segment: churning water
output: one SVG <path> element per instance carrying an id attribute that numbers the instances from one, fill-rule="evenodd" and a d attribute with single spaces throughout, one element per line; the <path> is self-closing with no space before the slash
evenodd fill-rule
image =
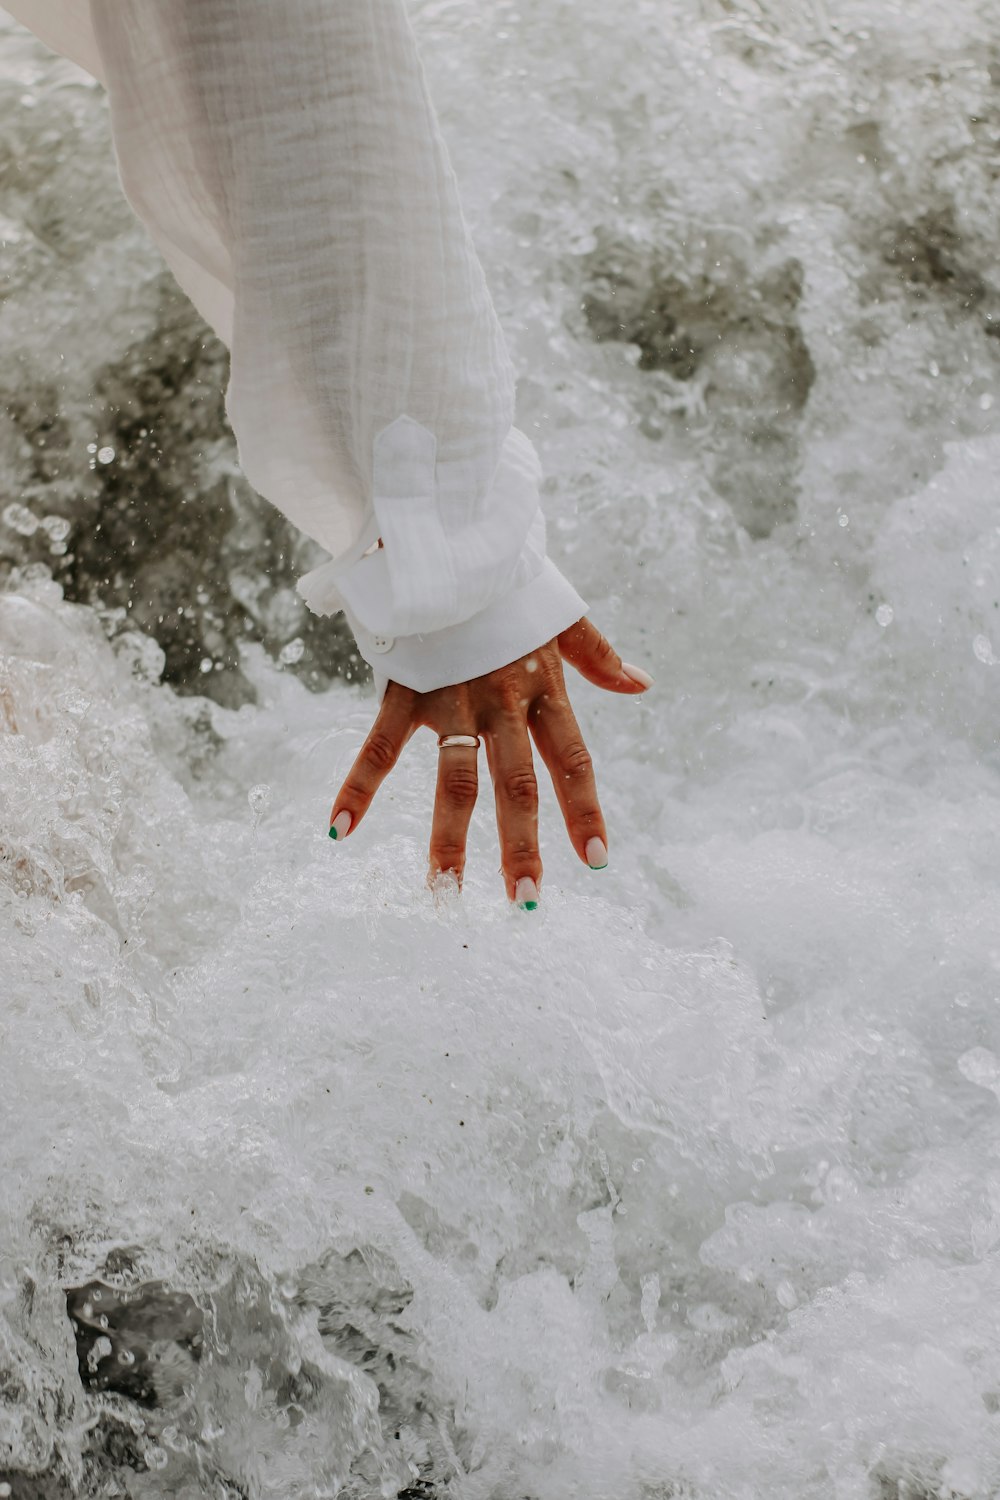
<path id="1" fill-rule="evenodd" d="M 330 799 L 372 716 L 366 692 L 342 683 L 315 695 L 259 646 L 243 660 L 258 702 L 227 709 L 164 687 L 157 643 L 69 602 L 39 562 L 12 571 L 0 600 L 1 928 L 0 1493 L 21 1496 L 450 1496 L 467 1500 L 983 1500 L 1000 1493 L 1000 309 L 1000 20 L 993 0 L 536 0 L 426 0 L 416 8 L 428 69 L 519 369 L 521 421 L 544 455 L 553 548 L 620 649 L 658 677 L 640 704 L 578 690 L 611 825 L 612 867 L 591 875 L 564 849 L 551 799 L 545 806 L 545 899 L 536 918 L 505 909 L 487 808 L 480 813 L 466 895 L 437 904 L 421 885 L 434 744 L 415 741 L 360 833 L 342 848 L 325 838 Z M 0 41 L 26 110 L 62 110 L 87 86 L 9 28 Z M 75 1295 L 87 1374 L 140 1364 L 145 1385 L 81 1379 L 66 1293 Z M 64 354 L 71 386 L 80 351 L 54 324 L 20 322 L 20 339 Z M 9 534 L 45 518 L 43 490 L 4 495 Z M 111 301 L 125 258 L 80 276 Z"/>

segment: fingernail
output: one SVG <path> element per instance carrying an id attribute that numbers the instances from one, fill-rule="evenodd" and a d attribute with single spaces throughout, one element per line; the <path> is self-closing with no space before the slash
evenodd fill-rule
<path id="1" fill-rule="evenodd" d="M 351 828 L 352 816 L 348 811 L 342 810 L 333 818 L 329 831 L 330 838 L 334 840 L 345 838 Z"/>
<path id="2" fill-rule="evenodd" d="M 622 665 L 622 671 L 624 675 L 644 688 L 647 689 L 654 684 L 654 680 L 651 675 L 639 667 L 623 662 Z"/>
<path id="3" fill-rule="evenodd" d="M 539 894 L 537 886 L 533 879 L 526 877 L 517 881 L 515 889 L 515 902 L 520 909 L 531 911 L 537 909 L 539 902 Z"/>
<path id="4" fill-rule="evenodd" d="M 596 836 L 587 841 L 585 848 L 585 854 L 590 869 L 597 870 L 605 868 L 608 863 L 608 854 L 606 846 L 602 839 Z"/>

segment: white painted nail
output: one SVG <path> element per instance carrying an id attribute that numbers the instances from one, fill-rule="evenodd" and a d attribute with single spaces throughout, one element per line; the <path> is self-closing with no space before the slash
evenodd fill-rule
<path id="1" fill-rule="evenodd" d="M 515 901 L 519 908 L 527 910 L 536 910 L 539 900 L 539 894 L 537 886 L 533 879 L 525 877 L 517 881 L 515 889 Z"/>
<path id="2" fill-rule="evenodd" d="M 585 848 L 585 855 L 590 868 L 596 870 L 605 868 L 608 863 L 608 851 L 603 840 L 596 836 L 587 841 Z"/>
<path id="3" fill-rule="evenodd" d="M 352 816 L 349 811 L 343 810 L 336 815 L 331 824 L 329 832 L 331 839 L 337 840 L 345 838 L 350 830 L 352 823 Z"/>
<path id="4" fill-rule="evenodd" d="M 623 662 L 622 665 L 622 670 L 625 675 L 633 681 L 647 689 L 654 684 L 654 680 L 652 676 L 639 667 Z"/>

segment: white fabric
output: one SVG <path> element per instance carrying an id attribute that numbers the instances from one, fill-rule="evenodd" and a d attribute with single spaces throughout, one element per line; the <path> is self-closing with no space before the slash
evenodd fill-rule
<path id="1" fill-rule="evenodd" d="M 429 640 L 433 642 L 434 668 L 438 687 L 467 681 L 479 673 L 478 663 L 491 652 L 496 642 L 502 641 L 509 661 L 525 655 L 581 617 L 582 604 L 573 588 L 548 558 L 544 560 L 542 570 L 525 584 L 519 586 L 470 619 L 437 632 L 433 637 L 410 636 L 395 638 L 367 630 L 349 608 L 345 611 L 363 653 L 373 666 L 377 691 L 381 699 L 389 679 L 421 691 Z"/>
<path id="2" fill-rule="evenodd" d="M 412 686 L 423 691 L 456 680 L 453 628 L 484 612 L 493 625 L 470 633 L 476 649 L 459 653 L 468 677 L 501 666 L 581 617 L 587 606 L 545 561 L 544 524 L 538 502 L 539 463 L 529 440 L 513 426 L 514 380 L 503 337 L 460 208 L 456 184 L 428 94 L 403 0 L 88 0 L 6 0 L 12 14 L 105 81 L 124 189 L 186 291 L 232 351 L 227 406 L 245 471 L 253 485 L 332 555 L 301 583 L 310 606 L 325 613 L 346 604 L 364 654 L 369 636 L 394 642 L 375 656 L 379 672 L 398 681 L 394 655 Z M 547 634 L 527 643 L 496 604 L 534 581 L 550 602 L 537 615 Z M 381 535 L 378 569 L 367 568 L 363 553 Z"/>

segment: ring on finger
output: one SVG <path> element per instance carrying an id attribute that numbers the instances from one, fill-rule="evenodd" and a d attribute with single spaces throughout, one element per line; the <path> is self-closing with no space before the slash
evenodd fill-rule
<path id="1" fill-rule="evenodd" d="M 479 735 L 457 734 L 439 735 L 438 742 L 439 750 L 456 747 L 464 747 L 478 750 L 480 746 L 480 739 Z"/>

